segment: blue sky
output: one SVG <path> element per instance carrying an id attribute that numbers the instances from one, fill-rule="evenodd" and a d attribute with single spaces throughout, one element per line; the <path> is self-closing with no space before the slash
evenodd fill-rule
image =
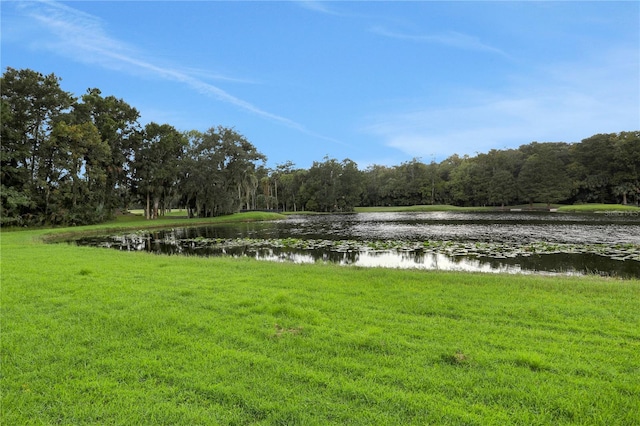
<path id="1" fill-rule="evenodd" d="M 181 130 L 203 130 L 219 125 L 234 127 L 267 156 L 271 167 L 289 160 L 304 168 L 326 157 L 355 160 L 362 169 L 372 164 L 397 165 L 413 158 L 440 161 L 455 153 L 463 155 L 519 146 L 534 141 L 576 142 L 595 134 L 640 129 L 640 2 L 425 2 L 179 1 L 20 1 L 1 1 L 1 67 L 26 68 L 62 77 L 61 87 L 79 96 L 92 86 L 126 101 L 140 111 L 142 124 L 152 121 L 170 124 Z"/>

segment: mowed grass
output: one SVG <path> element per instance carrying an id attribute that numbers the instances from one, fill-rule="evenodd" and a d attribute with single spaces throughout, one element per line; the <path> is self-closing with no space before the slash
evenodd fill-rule
<path id="1" fill-rule="evenodd" d="M 611 213 L 615 212 L 640 213 L 640 207 L 630 205 L 612 204 L 579 204 L 575 205 L 568 205 L 559 207 L 557 211 L 568 212 L 588 212 Z"/>
<path id="2" fill-rule="evenodd" d="M 94 424 L 125 425 L 139 424 L 206 425 L 446 424 L 459 425 L 550 424 L 640 425 L 640 280 L 495 275 L 355 268 L 324 265 L 293 265 L 234 259 L 163 256 L 40 242 L 43 230 L 1 233 L 1 425 Z"/>

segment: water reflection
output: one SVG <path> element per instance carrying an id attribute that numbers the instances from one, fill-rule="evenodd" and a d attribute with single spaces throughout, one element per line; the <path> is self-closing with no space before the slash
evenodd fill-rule
<path id="1" fill-rule="evenodd" d="M 400 253 L 385 252 L 381 253 L 363 253 L 354 264 L 356 266 L 371 267 L 404 268 L 412 268 L 432 270 L 457 271 L 480 272 L 509 273 L 520 273 L 524 272 L 522 268 L 517 265 L 505 265 L 499 264 L 492 266 L 491 264 L 469 257 L 458 256 L 456 257 L 438 253 Z"/>
<path id="2" fill-rule="evenodd" d="M 430 213 L 388 213 L 316 216 L 295 216 L 283 221 L 186 228 L 84 239 L 76 243 L 134 251 L 145 251 L 169 254 L 212 256 L 243 256 L 272 261 L 302 263 L 327 262 L 360 267 L 413 268 L 419 269 L 511 273 L 597 274 L 640 278 L 640 218 L 621 216 L 607 217 L 592 215 L 434 212 Z"/>

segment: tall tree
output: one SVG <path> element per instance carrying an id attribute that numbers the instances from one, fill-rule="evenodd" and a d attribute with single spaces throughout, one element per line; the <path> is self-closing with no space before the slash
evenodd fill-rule
<path id="1" fill-rule="evenodd" d="M 439 184 L 436 189 L 440 201 L 444 204 L 455 204 L 455 198 L 452 192 L 452 186 L 451 182 L 452 178 L 452 174 L 464 160 L 464 159 L 455 154 L 440 162 L 437 168 L 438 170 Z"/>
<path id="2" fill-rule="evenodd" d="M 138 122 L 139 112 L 123 100 L 112 96 L 103 97 L 100 89 L 94 88 L 89 90 L 81 98 L 81 102 L 75 106 L 74 113 L 78 122 L 91 121 L 97 128 L 103 140 L 109 145 L 111 157 L 107 166 L 107 179 L 105 187 L 105 209 L 110 212 L 118 208 L 125 208 L 129 201 L 129 190 L 131 186 L 132 172 L 132 164 L 137 150 L 141 142 L 142 130 Z"/>
<path id="3" fill-rule="evenodd" d="M 387 179 L 387 178 L 390 173 L 390 169 L 383 165 L 374 165 L 369 166 L 363 173 L 363 188 L 362 206 L 380 206 L 385 204 L 383 197 L 382 188 Z"/>
<path id="4" fill-rule="evenodd" d="M 419 158 L 414 158 L 411 160 L 403 163 L 396 168 L 396 177 L 394 181 L 396 187 L 394 191 L 396 197 L 400 200 L 402 200 L 400 205 L 414 205 L 425 204 L 426 200 L 430 199 L 431 189 L 431 184 L 426 164 L 421 162 Z"/>
<path id="5" fill-rule="evenodd" d="M 193 212 L 202 217 L 217 216 L 236 212 L 247 199 L 247 195 L 244 191 L 250 191 L 254 181 L 257 161 L 265 161 L 266 157 L 262 154 L 243 136 L 233 129 L 220 126 L 209 129 L 206 133 L 193 132 L 189 133 L 190 143 L 188 158 L 183 167 L 182 188 L 185 202 Z"/>
<path id="6" fill-rule="evenodd" d="M 450 179 L 448 189 L 450 192 L 453 203 L 457 205 L 473 205 L 474 201 L 473 184 L 472 170 L 474 166 L 472 162 L 474 161 L 467 156 L 458 159 L 458 163 L 452 170 L 450 174 Z"/>
<path id="7" fill-rule="evenodd" d="M 307 199 L 306 206 L 308 210 L 328 212 L 337 210 L 338 179 L 341 169 L 337 160 L 325 157 L 323 162 L 314 162 L 309 170 L 308 177 L 304 190 Z"/>
<path id="8" fill-rule="evenodd" d="M 362 174 L 358 169 L 357 164 L 353 161 L 349 159 L 344 159 L 341 163 L 341 173 L 339 177 L 339 183 L 338 210 L 351 213 L 360 202 L 363 189 Z"/>
<path id="9" fill-rule="evenodd" d="M 135 159 L 135 176 L 137 187 L 137 192 L 146 200 L 146 219 L 157 219 L 162 201 L 162 212 L 169 205 L 179 178 L 180 170 L 180 165 L 187 143 L 185 135 L 177 130 L 172 126 L 167 124 L 160 125 L 152 122 L 145 126 L 142 144 L 136 152 Z"/>
<path id="10" fill-rule="evenodd" d="M 516 174 L 520 167 L 521 157 L 517 150 L 503 150 L 505 151 L 491 150 L 486 157 L 491 169 L 491 176 L 488 191 L 489 199 L 489 203 L 503 207 L 507 204 L 517 199 L 518 194 Z"/>
<path id="11" fill-rule="evenodd" d="M 612 181 L 614 195 L 618 196 L 623 204 L 627 204 L 630 199 L 638 203 L 640 196 L 640 130 L 633 132 L 622 132 L 612 137 L 614 142 L 614 155 L 615 167 L 613 172 Z"/>
<path id="12" fill-rule="evenodd" d="M 110 152 L 109 145 L 101 139 L 98 129 L 90 122 L 79 124 L 69 124 L 61 122 L 54 127 L 51 138 L 53 151 L 55 178 L 48 181 L 48 185 L 59 192 L 57 199 L 58 207 L 57 211 L 65 216 L 60 218 L 60 222 L 79 224 L 94 223 L 101 222 L 107 218 L 103 209 L 104 203 L 103 195 L 107 176 L 106 164 L 109 164 Z"/>
<path id="13" fill-rule="evenodd" d="M 2 104 L 2 139 L 1 150 L 2 185 L 11 189 L 7 195 L 2 197 L 4 214 L 20 215 L 13 218 L 16 222 L 27 221 L 43 222 L 47 220 L 48 187 L 42 177 L 51 175 L 51 163 L 50 154 L 43 151 L 56 120 L 69 109 L 75 99 L 71 94 L 62 90 L 59 84 L 60 79 L 53 74 L 45 75 L 29 69 L 19 70 L 8 67 L 0 82 Z"/>
<path id="14" fill-rule="evenodd" d="M 286 161 L 285 163 L 277 164 L 273 174 L 275 189 L 276 205 L 279 210 L 280 206 L 285 211 L 289 210 L 290 205 L 295 211 L 296 199 L 296 192 L 294 177 L 294 163 L 290 161 Z"/>
<path id="15" fill-rule="evenodd" d="M 562 159 L 566 159 L 566 153 L 568 149 L 566 144 L 548 143 L 543 144 L 537 144 L 533 147 L 535 152 L 526 159 L 518 176 L 518 181 L 519 187 L 529 203 L 538 202 L 545 202 L 549 207 L 551 203 L 556 203 L 568 199 L 571 195 L 571 183 L 566 171 L 565 163 Z"/>
<path id="16" fill-rule="evenodd" d="M 256 162 L 260 161 L 262 162 L 266 161 L 266 157 L 242 135 L 238 133 L 235 129 L 218 126 L 216 133 L 219 139 L 220 168 L 223 178 L 223 190 L 228 197 L 223 197 L 228 201 L 221 208 L 221 214 L 226 214 L 235 212 L 240 208 L 244 200 L 248 198 L 255 179 L 256 166 Z M 239 195 L 236 197 L 229 196 L 231 193 Z"/>
<path id="17" fill-rule="evenodd" d="M 362 192 L 362 184 L 361 175 L 353 161 L 346 159 L 341 162 L 326 156 L 323 162 L 314 162 L 308 173 L 303 191 L 307 200 L 306 205 L 307 209 L 327 212 L 336 211 L 353 211 L 354 207 L 359 203 Z"/>
<path id="18" fill-rule="evenodd" d="M 573 171 L 579 183 L 579 195 L 584 201 L 597 202 L 605 202 L 612 201 L 611 194 L 612 179 L 616 162 L 614 157 L 615 153 L 615 149 L 614 138 L 608 134 L 597 134 L 583 140 L 572 149 L 574 159 L 579 167 L 573 166 Z"/>

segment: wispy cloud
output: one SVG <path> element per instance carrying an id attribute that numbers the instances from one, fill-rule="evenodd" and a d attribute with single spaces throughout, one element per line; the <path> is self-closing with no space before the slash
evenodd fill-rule
<path id="1" fill-rule="evenodd" d="M 207 70 L 192 67 L 186 68 L 187 67 L 179 69 L 184 73 L 189 75 L 196 76 L 203 79 L 243 84 L 260 84 L 260 82 L 254 79 L 231 76 L 218 73 L 214 73 Z"/>
<path id="2" fill-rule="evenodd" d="M 508 56 L 503 50 L 482 42 L 479 38 L 458 32 L 450 31 L 436 34 L 420 35 L 403 33 L 389 30 L 387 28 L 376 26 L 371 29 L 371 32 L 386 37 L 420 43 L 427 43 L 443 45 L 461 49 L 480 51 L 492 53 L 504 56 Z"/>
<path id="3" fill-rule="evenodd" d="M 442 106 L 428 106 L 413 111 L 393 112 L 372 117 L 362 130 L 381 139 L 382 143 L 411 156 L 427 158 L 434 154 L 441 160 L 455 153 L 462 155 L 488 151 L 494 148 L 516 147 L 533 141 L 544 142 L 555 141 L 576 142 L 593 134 L 635 130 L 640 126 L 640 93 L 638 89 L 638 62 L 628 59 L 638 55 L 629 49 L 612 49 L 584 62 L 547 65 L 527 75 L 523 75 L 499 92 L 471 91 L 454 105 Z"/>
<path id="4" fill-rule="evenodd" d="M 325 2 L 314 0 L 298 0 L 295 2 L 304 8 L 312 11 L 330 15 L 335 15 L 337 16 L 341 14 L 328 6 Z"/>
<path id="5" fill-rule="evenodd" d="M 112 37 L 105 31 L 103 22 L 98 18 L 61 3 L 49 0 L 20 3 L 18 7 L 28 16 L 39 23 L 39 28 L 48 30 L 50 37 L 45 41 L 39 40 L 39 46 L 67 56 L 76 61 L 95 64 L 103 67 L 133 74 L 146 73 L 155 77 L 183 84 L 195 91 L 232 105 L 246 111 L 317 138 L 340 143 L 336 140 L 311 131 L 298 122 L 265 110 L 247 101 L 233 95 L 217 86 L 203 80 L 201 71 L 191 72 L 183 68 L 160 65 L 149 59 L 143 59 L 146 55 L 134 47 Z M 238 82 L 244 81 L 226 76 L 208 74 L 205 78 Z"/>

